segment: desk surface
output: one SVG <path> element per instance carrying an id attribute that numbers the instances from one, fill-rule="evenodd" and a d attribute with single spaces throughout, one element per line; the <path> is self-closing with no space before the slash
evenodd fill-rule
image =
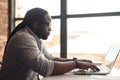
<path id="1" fill-rule="evenodd" d="M 74 75 L 73 72 L 70 72 L 63 75 L 53 76 L 45 77 L 40 80 L 120 80 L 120 70 L 119 70 L 115 68 L 113 68 L 110 74 L 106 75 Z"/>

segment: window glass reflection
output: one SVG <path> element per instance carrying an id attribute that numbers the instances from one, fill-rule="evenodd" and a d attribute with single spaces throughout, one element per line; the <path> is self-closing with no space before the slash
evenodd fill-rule
<path id="1" fill-rule="evenodd" d="M 81 18 L 74 18 L 74 19 L 72 18 L 68 19 L 68 44 L 67 42 L 68 46 L 68 53 L 69 55 L 68 54 L 69 58 L 71 54 L 105 54 L 107 51 L 110 44 L 114 42 L 120 42 L 120 38 L 119 37 L 120 33 L 119 29 L 120 23 L 119 25 L 120 17 L 120 16 L 112 16 L 108 17 L 97 17 Z"/>
<path id="2" fill-rule="evenodd" d="M 119 11 L 120 10 L 119 1 L 120 0 L 68 0 L 67 3 L 68 14 L 82 14 L 86 13 L 84 14 L 89 13 L 95 13 L 108 12 L 112 12 Z M 75 6 L 70 6 L 73 5 Z"/>
<path id="3" fill-rule="evenodd" d="M 39 7 L 45 9 L 49 12 L 51 16 L 54 15 L 60 15 L 60 0 L 16 0 L 16 12 L 15 17 L 24 17 L 25 14 L 27 10 L 28 10 L 34 7 Z"/>

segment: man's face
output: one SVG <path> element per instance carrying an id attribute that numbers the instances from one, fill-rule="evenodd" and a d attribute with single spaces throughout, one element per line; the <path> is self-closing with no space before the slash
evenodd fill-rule
<path id="1" fill-rule="evenodd" d="M 49 15 L 47 15 L 49 14 L 45 15 L 45 20 L 41 23 L 39 25 L 36 29 L 36 35 L 41 39 L 42 39 L 46 40 L 50 34 L 51 28 L 51 19 Z"/>

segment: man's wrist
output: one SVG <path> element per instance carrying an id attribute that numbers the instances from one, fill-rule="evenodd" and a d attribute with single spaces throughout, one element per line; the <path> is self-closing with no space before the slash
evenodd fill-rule
<path id="1" fill-rule="evenodd" d="M 73 57 L 73 59 L 72 59 L 75 63 L 76 64 L 76 68 L 79 68 L 80 64 L 78 63 L 77 58 Z"/>
<path id="2" fill-rule="evenodd" d="M 74 56 L 72 60 L 73 61 L 77 60 L 76 56 L 75 58 Z"/>

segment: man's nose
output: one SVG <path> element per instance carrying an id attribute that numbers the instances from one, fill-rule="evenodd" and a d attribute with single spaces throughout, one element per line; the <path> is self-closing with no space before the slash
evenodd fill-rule
<path id="1" fill-rule="evenodd" d="M 48 30 L 51 31 L 52 30 L 50 26 Z"/>

